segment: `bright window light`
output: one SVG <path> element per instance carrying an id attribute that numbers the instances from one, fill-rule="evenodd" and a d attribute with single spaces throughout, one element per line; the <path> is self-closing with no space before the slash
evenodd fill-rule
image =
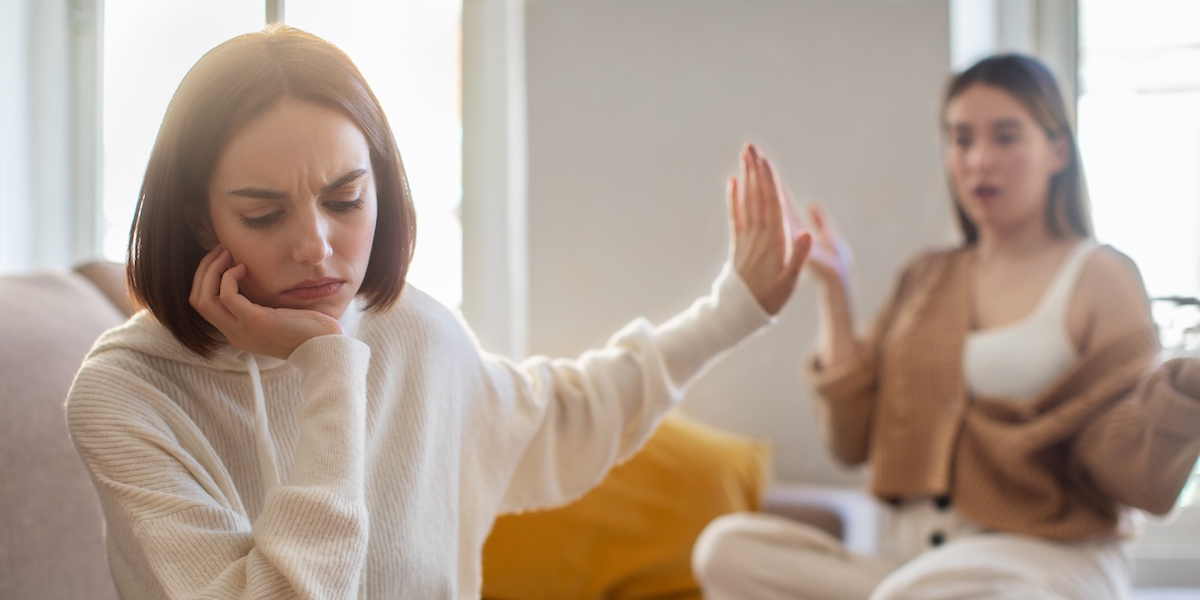
<path id="1" fill-rule="evenodd" d="M 1200 296 L 1200 26 L 1200 4 L 1192 0 L 1085 0 L 1080 3 L 1081 28 L 1079 123 L 1080 145 L 1089 185 L 1097 237 L 1131 256 L 1141 270 L 1150 296 Z"/>
<path id="2" fill-rule="evenodd" d="M 1081 0 L 1080 5 L 1080 95 L 1078 111 L 1080 146 L 1089 185 L 1097 238 L 1130 255 L 1138 265 L 1150 296 L 1200 297 L 1200 26 L 1200 3 L 1193 0 Z M 1155 318 L 1163 328 L 1163 345 L 1183 348 L 1194 344 L 1184 330 L 1196 324 L 1195 306 L 1166 306 L 1156 302 Z M 1179 502 L 1183 506 L 1200 502 L 1200 466 Z"/>
<path id="3" fill-rule="evenodd" d="M 184 75 L 204 53 L 225 40 L 264 27 L 265 13 L 263 0 L 121 0 L 104 2 L 103 95 L 103 209 L 104 225 L 102 248 L 104 258 L 116 262 L 124 262 L 133 213 L 149 156 L 168 103 Z"/>

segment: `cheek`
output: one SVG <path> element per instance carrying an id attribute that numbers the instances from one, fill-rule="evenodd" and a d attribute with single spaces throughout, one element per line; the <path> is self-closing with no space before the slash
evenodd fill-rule
<path id="1" fill-rule="evenodd" d="M 951 150 L 946 157 L 946 169 L 950 176 L 952 184 L 960 197 L 966 198 L 968 189 L 966 191 L 968 169 L 964 153 L 956 150 Z"/>
<path id="2" fill-rule="evenodd" d="M 247 270 L 246 276 L 239 282 L 239 289 L 252 300 L 261 301 L 271 289 L 269 274 L 280 273 L 282 265 L 276 255 L 277 244 L 270 243 L 264 235 L 246 231 L 240 224 L 225 222 L 215 219 L 213 223 L 217 241 L 230 251 L 235 265 L 244 264 Z"/>
<path id="3" fill-rule="evenodd" d="M 369 261 L 374 238 L 376 218 L 373 214 L 362 220 L 344 229 L 338 247 L 334 251 L 343 256 L 352 264 L 355 271 L 360 277 L 364 274 Z"/>

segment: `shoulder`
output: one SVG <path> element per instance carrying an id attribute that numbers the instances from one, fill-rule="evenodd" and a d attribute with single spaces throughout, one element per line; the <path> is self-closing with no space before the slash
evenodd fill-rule
<path id="1" fill-rule="evenodd" d="M 1131 286 L 1139 292 L 1143 289 L 1140 273 L 1134 261 L 1128 256 L 1108 245 L 1099 245 L 1090 255 L 1084 263 L 1080 276 L 1080 285 L 1120 285 Z"/>
<path id="2" fill-rule="evenodd" d="M 1087 330 L 1085 347 L 1098 348 L 1126 334 L 1152 325 L 1149 309 L 1149 304 L 1141 277 L 1136 264 L 1128 256 L 1109 246 L 1100 246 L 1088 257 L 1080 272 L 1072 308 L 1085 320 L 1083 327 Z"/>
<path id="3" fill-rule="evenodd" d="M 904 295 L 908 292 L 939 279 L 956 265 L 969 256 L 969 249 L 962 247 L 935 247 L 918 252 L 905 263 L 901 269 L 897 281 L 897 294 Z"/>
<path id="4" fill-rule="evenodd" d="M 474 353 L 476 344 L 473 336 L 459 313 L 449 308 L 411 284 L 406 284 L 401 296 L 393 306 L 384 311 L 365 315 L 361 323 L 358 337 L 372 346 L 373 355 L 380 350 L 385 350 L 389 348 L 432 351 L 438 350 L 457 353 Z"/>
<path id="5" fill-rule="evenodd" d="M 935 247 L 925 249 L 914 255 L 905 265 L 904 272 L 913 275 L 923 275 L 935 271 L 941 271 L 967 255 L 969 249 L 962 247 Z"/>
<path id="6" fill-rule="evenodd" d="M 179 386 L 170 382 L 169 376 L 148 356 L 132 350 L 116 349 L 89 356 L 81 366 L 68 393 L 65 408 L 68 427 L 77 444 L 89 439 L 101 440 L 115 436 L 126 437 L 134 430 L 148 429 L 169 430 L 162 415 L 177 410 L 171 399 Z"/>
<path id="7" fill-rule="evenodd" d="M 102 334 L 80 367 L 69 391 L 66 406 L 67 417 L 72 429 L 81 419 L 130 417 L 145 420 L 156 414 L 175 409 L 173 398 L 178 397 L 188 381 L 203 376 L 187 357 L 191 352 L 171 336 L 169 332 L 143 311 L 125 323 Z"/>
<path id="8" fill-rule="evenodd" d="M 1100 308 L 1146 310 L 1148 302 L 1141 277 L 1135 262 L 1124 254 L 1109 246 L 1099 246 L 1085 261 L 1080 272 L 1077 288 L 1077 296 Z"/>

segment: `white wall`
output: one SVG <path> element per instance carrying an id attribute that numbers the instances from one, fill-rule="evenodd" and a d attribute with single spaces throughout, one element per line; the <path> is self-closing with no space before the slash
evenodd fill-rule
<path id="1" fill-rule="evenodd" d="M 771 154 L 799 199 L 825 202 L 857 252 L 857 304 L 863 321 L 879 307 L 898 266 L 921 247 L 950 240 L 953 231 L 940 163 L 936 115 L 949 64 L 948 6 L 946 0 L 608 0 L 602 1 L 530 0 L 525 8 L 529 133 L 530 351 L 569 356 L 596 345 L 638 314 L 660 323 L 705 292 L 728 252 L 723 187 L 743 140 L 755 140 Z M 775 328 L 745 346 L 698 381 L 686 401 L 687 411 L 724 428 L 774 440 L 779 479 L 829 483 L 856 483 L 861 475 L 834 467 L 819 443 L 799 365 L 815 338 L 816 308 L 812 284 L 805 282 Z"/>

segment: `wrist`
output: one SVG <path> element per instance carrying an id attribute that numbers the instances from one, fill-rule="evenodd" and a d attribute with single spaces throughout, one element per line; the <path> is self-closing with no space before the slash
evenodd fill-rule
<path id="1" fill-rule="evenodd" d="M 818 285 L 819 297 L 827 307 L 835 310 L 839 310 L 848 307 L 850 300 L 850 291 L 849 287 L 844 279 L 839 277 L 830 280 L 820 279 Z"/>

